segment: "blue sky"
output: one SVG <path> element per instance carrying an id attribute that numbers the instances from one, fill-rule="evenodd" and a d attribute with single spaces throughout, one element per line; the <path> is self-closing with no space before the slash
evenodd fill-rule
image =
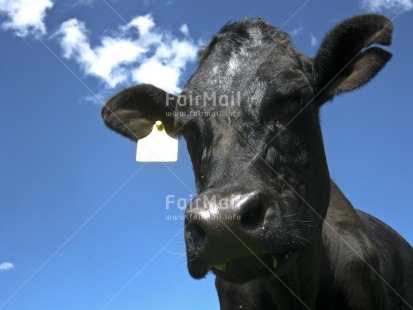
<path id="1" fill-rule="evenodd" d="M 339 97 L 324 107 L 321 116 L 326 149 L 331 175 L 355 206 L 376 216 L 394 228 L 412 244 L 413 240 L 412 217 L 413 133 L 413 62 L 411 58 L 413 22 L 411 0 L 331 1 L 235 1 L 144 0 L 140 1 L 90 0 L 64 1 L 60 0 L 0 0 L 0 60 L 1 64 L 0 165 L 0 309 L 194 309 L 218 309 L 213 276 L 200 281 L 192 280 L 187 273 L 182 219 L 170 217 L 182 215 L 185 204 L 195 192 L 191 166 L 184 141 L 180 141 L 179 159 L 176 164 L 135 163 L 135 144 L 104 128 L 99 109 L 106 99 L 122 88 L 141 82 L 150 82 L 177 93 L 195 68 L 195 50 L 229 20 L 237 20 L 246 16 L 261 17 L 291 34 L 296 48 L 313 56 L 325 33 L 340 20 L 369 11 L 380 12 L 393 19 L 395 28 L 392 47 L 393 59 L 371 83 L 356 92 Z M 166 206 L 167 195 L 175 202 Z"/>

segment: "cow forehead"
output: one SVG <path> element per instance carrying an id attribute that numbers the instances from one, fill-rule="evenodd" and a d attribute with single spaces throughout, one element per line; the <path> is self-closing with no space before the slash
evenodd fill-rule
<path id="1" fill-rule="evenodd" d="M 282 88 L 286 84 L 300 82 L 299 74 L 303 75 L 303 58 L 301 54 L 296 52 L 292 46 L 288 35 L 259 19 L 247 19 L 239 22 L 228 24 L 215 36 L 211 40 L 207 46 L 201 50 L 199 67 L 189 80 L 184 89 L 184 93 L 220 93 L 224 95 L 230 95 L 235 92 L 243 92 L 243 95 L 250 95 L 255 92 L 262 92 L 266 85 L 274 89 Z"/>
<path id="2" fill-rule="evenodd" d="M 217 35 L 213 37 L 209 43 L 200 53 L 200 63 L 199 68 L 195 75 L 203 78 L 208 75 L 218 81 L 220 85 L 229 83 L 233 84 L 234 80 L 253 77 L 260 67 L 271 67 L 273 71 L 297 67 L 299 63 L 296 51 L 292 47 L 288 35 L 258 19 L 248 19 L 243 21 L 226 25 Z"/>
<path id="3" fill-rule="evenodd" d="M 285 33 L 259 19 L 248 18 L 241 21 L 226 24 L 210 41 L 199 53 L 200 63 L 208 57 L 214 49 L 214 48 L 218 46 L 223 54 L 227 53 L 228 54 L 239 51 L 245 46 L 262 45 L 265 43 L 276 43 L 279 47 L 283 47 L 287 53 L 294 53 L 290 41 L 289 36 Z"/>
<path id="4" fill-rule="evenodd" d="M 186 84 L 178 101 L 176 118 L 178 125 L 195 119 L 210 123 L 210 117 L 226 119 L 222 123 L 226 125 L 248 121 L 257 122 L 259 118 L 260 106 L 266 103 L 270 92 L 271 98 L 276 93 L 283 97 L 310 85 L 303 70 L 303 61 L 307 60 L 292 47 L 288 35 L 259 19 L 247 19 L 239 22 L 228 24 L 200 51 L 200 58 L 199 67 Z"/>

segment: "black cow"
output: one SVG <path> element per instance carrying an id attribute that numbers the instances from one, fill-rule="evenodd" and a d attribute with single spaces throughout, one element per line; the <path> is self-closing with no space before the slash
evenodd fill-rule
<path id="1" fill-rule="evenodd" d="M 315 57 L 307 57 L 293 48 L 287 35 L 260 19 L 247 19 L 225 25 L 199 53 L 199 66 L 177 98 L 151 85 L 139 85 L 123 90 L 109 100 L 103 108 L 103 119 L 110 128 L 135 141 L 149 134 L 156 120 L 162 120 L 169 135 L 185 137 L 193 165 L 199 196 L 187 207 L 185 229 L 188 270 L 193 278 L 202 278 L 211 270 L 216 276 L 216 285 L 222 309 L 413 309 L 413 249 L 400 235 L 374 217 L 355 209 L 330 179 L 325 156 L 318 115 L 320 106 L 338 94 L 356 89 L 371 80 L 391 58 L 391 54 L 374 45 L 387 45 L 391 43 L 392 23 L 383 16 L 371 14 L 354 17 L 344 21 L 328 33 Z"/>

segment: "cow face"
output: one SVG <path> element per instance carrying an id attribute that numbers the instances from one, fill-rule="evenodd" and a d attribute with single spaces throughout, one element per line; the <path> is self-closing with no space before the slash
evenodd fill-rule
<path id="1" fill-rule="evenodd" d="M 330 183 L 318 118 L 319 107 L 337 94 L 355 89 L 369 81 L 390 59 L 389 53 L 377 47 L 366 48 L 375 43 L 390 45 L 392 26 L 386 18 L 378 15 L 363 15 L 344 21 L 328 34 L 314 59 L 304 56 L 293 48 L 287 35 L 258 19 L 248 19 L 224 26 L 221 30 L 200 53 L 199 67 L 190 79 L 179 96 L 172 96 L 151 85 L 140 85 L 125 89 L 110 99 L 103 109 L 103 118 L 109 127 L 135 141 L 149 134 L 155 120 L 162 119 L 169 135 L 181 135 L 185 138 L 193 165 L 198 193 L 186 210 L 185 235 L 189 272 L 195 278 L 202 278 L 211 270 L 226 281 L 241 282 L 274 274 L 282 275 L 293 265 L 295 260 L 320 238 L 321 223 L 325 216 L 329 201 Z"/>

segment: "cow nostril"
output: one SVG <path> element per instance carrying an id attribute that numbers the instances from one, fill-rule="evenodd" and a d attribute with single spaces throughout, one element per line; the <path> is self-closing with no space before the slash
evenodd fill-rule
<path id="1" fill-rule="evenodd" d="M 203 246 L 205 237 L 205 232 L 200 225 L 199 225 L 195 223 L 189 223 L 186 229 L 186 240 L 197 248 L 199 248 Z"/>
<path id="2" fill-rule="evenodd" d="M 266 211 L 266 208 L 259 202 L 253 206 L 251 206 L 244 211 L 241 215 L 241 225 L 244 229 L 251 230 L 257 229 L 263 225 Z"/>

